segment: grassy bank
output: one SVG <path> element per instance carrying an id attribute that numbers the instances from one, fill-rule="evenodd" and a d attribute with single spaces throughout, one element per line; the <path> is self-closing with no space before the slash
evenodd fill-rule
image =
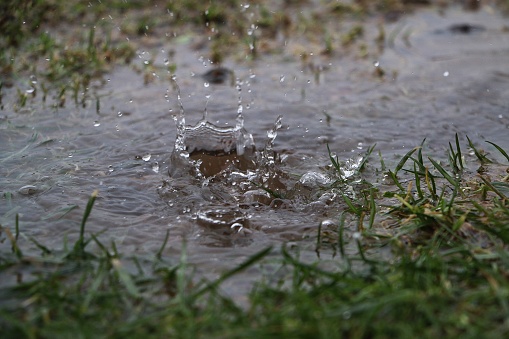
<path id="1" fill-rule="evenodd" d="M 133 62 L 147 52 L 159 51 L 163 44 L 177 45 L 183 41 L 192 41 L 194 48 L 200 49 L 207 63 L 218 65 L 227 60 L 250 61 L 262 55 L 283 55 L 287 58 L 301 61 L 314 72 L 322 72 L 308 60 L 310 54 L 315 55 L 377 59 L 384 47 L 384 41 L 393 39 L 381 23 L 375 36 L 366 32 L 364 22 L 373 17 L 387 18 L 387 23 L 422 7 L 433 6 L 432 2 L 419 0 L 411 1 L 396 0 L 356 1 L 349 3 L 336 3 L 324 2 L 318 7 L 314 2 L 302 0 L 284 1 L 258 0 L 248 3 L 238 0 L 217 1 L 173 0 L 132 1 L 114 0 L 106 4 L 100 1 L 91 2 L 51 0 L 5 0 L 0 6 L 0 29 L 3 33 L 0 40 L 0 108 L 3 99 L 12 87 L 17 94 L 14 110 L 20 110 L 37 95 L 51 102 L 56 108 L 72 101 L 77 105 L 85 105 L 94 95 L 93 91 L 105 74 L 120 65 L 128 65 L 143 75 L 145 83 L 154 81 L 154 73 L 175 73 L 178 66 L 172 59 L 175 51 L 169 50 L 164 66 L 154 64 L 154 59 L 146 60 L 141 64 Z M 509 6 L 506 0 L 495 1 L 494 8 L 506 10 Z M 463 2 L 464 6 L 476 8 L 476 2 Z M 384 77 L 384 72 L 379 68 L 375 77 Z"/>
<path id="2" fill-rule="evenodd" d="M 214 281 L 195 281 L 184 250 L 180 258 L 168 258 L 163 255 L 166 240 L 161 243 L 161 249 L 150 258 L 137 258 L 118 252 L 114 244 L 103 244 L 99 235 L 87 234 L 86 227 L 97 193 L 92 194 L 86 207 L 77 242 L 53 249 L 30 239 L 40 250 L 40 255 L 25 255 L 16 242 L 23 234 L 23 226 L 15 220 L 12 226 L 1 225 L 1 241 L 10 245 L 10 250 L 0 252 L 0 277 L 11 280 L 13 284 L 0 288 L 0 331 L 5 338 L 124 337 L 325 337 L 505 337 L 509 332 L 509 256 L 507 250 L 509 239 L 509 188 L 507 172 L 508 154 L 495 144 L 489 145 L 503 164 L 499 164 L 471 143 L 469 151 L 477 160 L 476 171 L 467 170 L 464 152 L 457 137 L 450 145 L 447 165 L 426 156 L 422 146 L 417 147 L 404 156 L 393 170 L 384 169 L 384 161 L 371 155 L 365 164 L 376 167 L 390 182 L 384 192 L 370 184 L 354 200 L 344 196 L 348 210 L 339 216 L 333 242 L 319 226 L 316 237 L 317 250 L 334 247 L 338 255 L 331 261 L 334 269 L 324 269 L 318 264 L 309 264 L 299 259 L 298 250 L 283 248 L 266 248 Z M 248 307 L 241 307 L 219 292 L 223 281 L 261 263 L 271 266 L 276 273 L 263 273 L 248 296 Z M 350 242 L 357 245 L 358 253 L 349 256 L 344 249 Z M 331 168 L 341 170 L 342 163 L 332 156 Z M 279 252 L 278 260 L 267 262 L 266 255 Z M 101 251 L 90 252 L 86 248 L 93 242 Z M 332 187 L 343 180 L 339 172 Z M 378 253 L 389 250 L 390 254 L 382 258 Z M 352 222 L 357 230 L 352 233 Z"/>

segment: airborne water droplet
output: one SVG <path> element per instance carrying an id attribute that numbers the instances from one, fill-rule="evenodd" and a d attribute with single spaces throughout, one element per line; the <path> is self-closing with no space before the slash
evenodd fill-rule
<path id="1" fill-rule="evenodd" d="M 100 122 L 98 121 L 94 121 L 94 125 L 93 123 L 94 127 L 96 127 L 100 126 Z"/>
<path id="2" fill-rule="evenodd" d="M 142 160 L 146 162 L 150 160 L 151 158 L 151 154 L 149 154 L 151 153 L 147 154 L 143 156 L 142 155 Z"/>
<path id="3" fill-rule="evenodd" d="M 159 166 L 158 162 L 155 162 L 152 166 L 152 170 L 156 173 L 160 172 L 159 171 Z"/>

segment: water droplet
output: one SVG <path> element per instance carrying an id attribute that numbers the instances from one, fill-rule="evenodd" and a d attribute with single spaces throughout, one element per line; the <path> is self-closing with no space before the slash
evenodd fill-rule
<path id="1" fill-rule="evenodd" d="M 146 65 L 149 65 L 149 61 L 147 60 L 146 59 L 143 63 Z"/>
<path id="2" fill-rule="evenodd" d="M 117 114 L 118 117 L 122 117 L 123 113 L 120 111 L 118 111 Z"/>
<path id="3" fill-rule="evenodd" d="M 23 195 L 31 195 L 36 193 L 37 191 L 37 187 L 33 185 L 26 185 L 18 189 L 18 193 L 22 194 Z"/>
<path id="4" fill-rule="evenodd" d="M 374 67 L 379 67 L 380 63 L 379 61 L 375 61 L 374 63 Z"/>
<path id="5" fill-rule="evenodd" d="M 155 173 L 159 173 L 159 166 L 158 162 L 156 162 L 152 165 L 152 169 Z"/>
<path id="6" fill-rule="evenodd" d="M 204 87 L 208 88 L 210 85 L 208 82 L 204 82 Z"/>
<path id="7" fill-rule="evenodd" d="M 93 127 L 97 127 L 100 126 L 100 122 L 98 121 L 94 121 L 93 125 L 95 126 Z"/>
<path id="8" fill-rule="evenodd" d="M 114 170 L 113 166 L 111 164 L 110 166 L 109 164 L 108 169 L 109 172 L 113 172 Z"/>
<path id="9" fill-rule="evenodd" d="M 151 154 L 149 154 L 151 153 L 147 154 L 143 156 L 142 155 L 142 160 L 146 162 L 148 162 L 151 158 Z"/>
<path id="10" fill-rule="evenodd" d="M 279 80 L 280 82 L 281 83 L 285 81 L 285 76 L 283 75 L 281 75 Z"/>
<path id="11" fill-rule="evenodd" d="M 303 175 L 300 179 L 300 183 L 306 186 L 312 187 L 317 186 L 324 186 L 328 185 L 333 182 L 330 178 L 320 173 L 314 172 L 308 172 Z"/>
<path id="12" fill-rule="evenodd" d="M 447 71 L 446 70 L 443 74 L 444 77 L 448 77 L 450 73 Z"/>
<path id="13" fill-rule="evenodd" d="M 258 27 L 253 24 L 252 23 L 250 27 L 247 31 L 247 34 L 251 36 Z"/>

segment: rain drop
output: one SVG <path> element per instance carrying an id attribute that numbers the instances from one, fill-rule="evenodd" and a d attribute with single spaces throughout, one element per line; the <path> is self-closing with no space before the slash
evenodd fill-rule
<path id="1" fill-rule="evenodd" d="M 22 187 L 18 190 L 18 194 L 19 193 L 23 195 L 31 195 L 36 193 L 37 191 L 37 187 L 33 185 L 26 185 Z"/>
<path id="2" fill-rule="evenodd" d="M 446 70 L 443 74 L 444 77 L 448 77 L 449 76 L 449 72 L 447 71 Z"/>
<path id="3" fill-rule="evenodd" d="M 151 154 L 149 154 L 151 153 L 147 154 L 142 157 L 142 160 L 146 162 L 150 160 L 151 158 Z"/>
<path id="4" fill-rule="evenodd" d="M 159 166 L 158 162 L 156 162 L 152 165 L 152 169 L 155 173 L 159 173 Z"/>
<path id="5" fill-rule="evenodd" d="M 98 121 L 94 121 L 93 125 L 95 126 L 93 127 L 97 127 L 100 126 L 100 122 Z"/>

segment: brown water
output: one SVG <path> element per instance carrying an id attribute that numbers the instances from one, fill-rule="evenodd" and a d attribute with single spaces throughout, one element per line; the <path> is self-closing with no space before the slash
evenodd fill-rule
<path id="1" fill-rule="evenodd" d="M 147 52 L 139 51 L 138 64 L 155 57 L 154 81 L 144 85 L 143 78 L 129 67 L 117 69 L 107 76 L 104 85 L 97 84 L 100 97 L 100 113 L 93 98 L 85 107 L 70 104 L 54 110 L 51 100 L 43 104 L 38 96 L 19 111 L 14 112 L 15 90 L 3 89 L 3 106 L 0 121 L 0 187 L 3 193 L 12 192 L 12 201 L 2 198 L 0 205 L 0 224 L 11 227 L 18 212 L 23 237 L 33 237 L 50 248 L 60 246 L 65 235 L 70 242 L 76 239 L 87 198 L 95 189 L 100 192 L 87 226 L 87 232 L 105 231 L 100 236 L 106 242 L 113 240 L 123 253 L 151 254 L 158 250 L 168 229 L 171 237 L 165 255 L 178 257 L 185 239 L 189 261 L 210 278 L 235 265 L 270 244 L 278 246 L 284 243 L 299 246 L 304 257 L 315 259 L 314 244 L 319 224 L 336 229 L 338 212 L 345 208 L 336 192 L 321 190 L 329 178 L 327 143 L 343 162 L 362 154 L 373 144 L 383 154 L 388 165 L 426 138 L 426 153 L 442 159 L 455 133 L 468 136 L 481 147 L 492 150 L 484 141 L 488 139 L 509 150 L 509 21 L 488 6 L 478 12 L 466 12 L 454 7 L 441 14 L 435 9 L 424 9 L 385 26 L 388 42 L 379 57 L 362 59 L 352 56 L 331 56 L 309 55 L 306 63 L 291 61 L 284 55 L 262 56 L 254 61 L 224 63 L 242 82 L 241 90 L 244 126 L 253 136 L 257 149 L 262 150 L 278 115 L 284 118 L 273 147 L 282 160 L 277 166 L 282 193 L 290 193 L 287 199 L 255 198 L 247 203 L 246 191 L 235 186 L 241 182 L 230 178 L 211 180 L 196 177 L 186 172 L 179 177 L 169 178 L 170 158 L 175 143 L 176 127 L 172 117 L 179 111 L 176 91 L 164 66 L 167 50 L 176 49 L 177 78 L 188 124 L 199 122 L 206 105 L 209 121 L 219 126 L 236 126 L 239 92 L 230 84 L 206 84 L 200 75 L 211 69 L 204 66 L 202 54 L 183 41 L 178 46 L 162 45 Z M 243 292 L 260 273 L 254 270 L 231 281 L 225 288 L 233 287 L 233 293 Z M 377 36 L 377 18 L 365 26 L 367 36 Z M 468 24 L 482 29 L 461 29 L 449 29 L 456 24 Z M 380 166 L 375 155 L 371 160 L 371 173 Z M 376 76 L 377 68 L 386 72 L 383 78 Z M 226 221 L 213 225 L 206 218 Z M 252 189 L 251 196 L 264 195 Z M 381 180 L 371 175 L 372 182 Z"/>

